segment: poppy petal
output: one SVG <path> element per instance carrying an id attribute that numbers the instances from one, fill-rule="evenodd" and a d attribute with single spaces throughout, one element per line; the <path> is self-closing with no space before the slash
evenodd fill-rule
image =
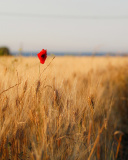
<path id="1" fill-rule="evenodd" d="M 37 55 L 40 61 L 40 63 L 44 64 L 47 57 L 47 50 L 42 49 Z"/>

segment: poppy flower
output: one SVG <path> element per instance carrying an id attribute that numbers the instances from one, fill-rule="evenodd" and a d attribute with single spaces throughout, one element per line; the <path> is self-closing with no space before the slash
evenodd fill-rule
<path id="1" fill-rule="evenodd" d="M 38 54 L 37 53 L 39 60 L 40 58 L 40 63 L 44 64 L 47 57 L 47 50 L 42 49 Z"/>

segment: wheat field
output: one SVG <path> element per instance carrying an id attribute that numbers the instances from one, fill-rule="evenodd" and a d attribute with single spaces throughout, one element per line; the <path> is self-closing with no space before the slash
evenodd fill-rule
<path id="1" fill-rule="evenodd" d="M 49 56 L 44 65 L 40 64 L 37 57 L 0 57 L 0 160 L 26 160 L 28 159 L 33 160 L 106 160 L 127 159 L 128 155 L 128 74 L 128 57 L 56 57 L 54 58 Z"/>

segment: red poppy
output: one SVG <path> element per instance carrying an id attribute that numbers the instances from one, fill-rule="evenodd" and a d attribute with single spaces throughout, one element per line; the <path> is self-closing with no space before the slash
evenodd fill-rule
<path id="1" fill-rule="evenodd" d="M 42 49 L 41 52 L 40 52 L 37 54 L 39 59 L 40 59 L 40 63 L 44 64 L 47 57 L 47 50 Z"/>

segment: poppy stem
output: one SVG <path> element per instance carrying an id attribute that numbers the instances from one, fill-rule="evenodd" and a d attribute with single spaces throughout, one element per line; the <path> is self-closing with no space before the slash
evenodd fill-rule
<path id="1" fill-rule="evenodd" d="M 39 64 L 39 80 L 40 78 L 40 62 Z"/>

